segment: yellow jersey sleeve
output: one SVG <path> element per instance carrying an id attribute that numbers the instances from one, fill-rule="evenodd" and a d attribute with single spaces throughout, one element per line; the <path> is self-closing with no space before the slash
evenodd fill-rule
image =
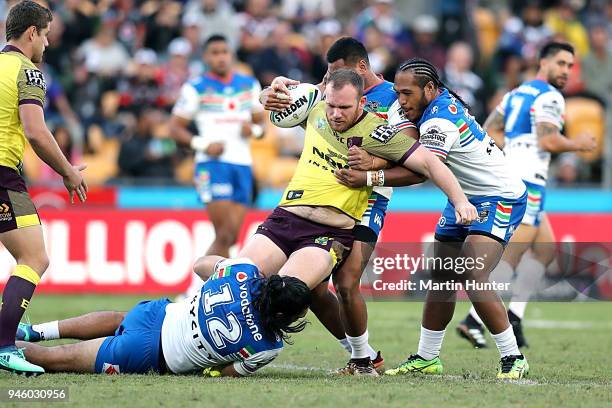
<path id="1" fill-rule="evenodd" d="M 45 102 L 46 84 L 43 73 L 32 64 L 26 64 L 24 61 L 19 71 L 17 79 L 18 99 L 18 104 L 35 104 L 43 107 Z"/>
<path id="2" fill-rule="evenodd" d="M 404 133 L 396 126 L 388 124 L 381 124 L 376 127 L 364 140 L 362 145 L 363 149 L 372 154 L 386 159 L 392 161 L 401 165 L 419 145 L 417 141 Z"/>

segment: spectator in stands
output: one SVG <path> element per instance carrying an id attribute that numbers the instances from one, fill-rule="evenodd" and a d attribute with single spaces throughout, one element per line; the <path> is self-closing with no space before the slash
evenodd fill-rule
<path id="1" fill-rule="evenodd" d="M 564 39 L 573 45 L 579 58 L 586 56 L 589 52 L 589 44 L 588 33 L 585 27 L 578 18 L 577 12 L 580 7 L 574 0 L 561 0 L 559 6 L 550 12 L 546 22 L 547 26 L 552 30 L 554 34 L 560 35 Z"/>
<path id="2" fill-rule="evenodd" d="M 159 72 L 157 64 L 157 56 L 154 50 L 144 48 L 137 51 L 134 56 L 133 65 L 133 72 L 130 72 L 119 81 L 117 88 L 120 95 L 120 110 L 125 111 L 129 111 L 138 114 L 142 109 L 153 107 L 163 108 L 162 94 L 161 93 Z"/>
<path id="3" fill-rule="evenodd" d="M 168 47 L 168 54 L 169 58 L 167 62 L 160 70 L 160 79 L 162 87 L 161 102 L 164 107 L 171 109 L 179 96 L 182 85 L 190 78 L 189 61 L 192 51 L 190 42 L 184 38 L 178 37 L 171 41 Z"/>
<path id="4" fill-rule="evenodd" d="M 310 75 L 314 82 L 314 83 L 320 83 L 327 72 L 328 66 L 326 56 L 328 50 L 331 46 L 340 36 L 342 32 L 342 26 L 339 21 L 332 19 L 328 19 L 320 22 L 317 26 L 315 33 L 315 37 L 311 51 L 313 54 L 313 60 Z"/>
<path id="5" fill-rule="evenodd" d="M 479 123 L 483 123 L 486 115 L 484 102 L 485 98 L 484 92 L 484 84 L 481 78 L 471 70 L 473 65 L 473 52 L 471 47 L 466 42 L 455 42 L 451 46 L 448 52 L 447 61 L 443 72 L 444 82 L 460 96 L 469 106 L 470 113 L 476 117 Z"/>
<path id="6" fill-rule="evenodd" d="M 201 45 L 213 34 L 220 34 L 227 38 L 230 45 L 233 50 L 238 49 L 240 39 L 239 34 L 240 30 L 236 13 L 226 0 L 189 0 L 185 6 L 183 16 L 183 23 L 197 24 L 200 36 L 197 48 L 193 43 L 194 50 L 199 50 Z M 198 58 L 202 55 L 198 52 Z"/>
<path id="7" fill-rule="evenodd" d="M 376 25 L 385 36 L 385 41 L 388 47 L 395 48 L 398 44 L 407 41 L 407 32 L 403 22 L 400 18 L 394 7 L 393 0 L 373 0 L 371 6 L 366 8 L 355 17 L 354 24 L 353 35 L 362 42 L 364 42 L 367 28 L 372 25 Z"/>
<path id="8" fill-rule="evenodd" d="M 385 39 L 384 35 L 376 25 L 372 24 L 365 31 L 364 45 L 368 51 L 368 56 L 372 70 L 377 73 L 381 74 L 392 81 L 394 77 L 398 61 L 389 49 L 385 44 Z"/>
<path id="9" fill-rule="evenodd" d="M 270 44 L 270 38 L 274 30 L 278 23 L 278 19 L 272 13 L 270 0 L 247 0 L 244 12 L 238 15 L 237 22 L 240 28 L 241 37 L 240 38 L 240 46 L 238 52 L 238 58 L 242 61 L 248 61 L 251 55 L 262 50 Z"/>
<path id="10" fill-rule="evenodd" d="M 123 136 L 118 161 L 120 172 L 120 177 L 133 178 L 135 182 L 155 182 L 173 180 L 174 176 L 173 163 L 173 156 L 176 150 L 176 146 L 173 140 L 168 137 L 168 133 L 164 134 L 164 123 L 167 119 L 167 115 L 157 110 L 151 109 L 145 109 L 139 114 L 137 126 L 128 128 Z"/>
<path id="11" fill-rule="evenodd" d="M 161 2 L 156 10 L 150 15 L 145 18 L 146 35 L 145 39 L 144 46 L 158 52 L 163 52 L 167 49 L 168 45 L 172 39 L 180 35 L 180 17 L 182 9 L 181 4 L 173 1 Z"/>
<path id="12" fill-rule="evenodd" d="M 609 105 L 612 104 L 612 53 L 608 47 L 609 39 L 607 28 L 603 23 L 592 27 L 590 31 L 591 53 L 585 57 L 582 63 L 582 77 L 587 91 L 597 96 Z"/>
<path id="13" fill-rule="evenodd" d="M 521 17 L 515 16 L 507 20 L 504 26 L 503 31 L 500 37 L 499 48 L 502 52 L 521 56 L 535 65 L 537 57 L 537 53 L 541 46 L 551 38 L 553 33 L 549 27 L 544 24 L 543 10 L 540 0 L 527 0 L 521 13 Z"/>
<path id="14" fill-rule="evenodd" d="M 203 52 L 199 26 L 198 17 L 192 14 L 185 14 L 182 20 L 182 38 L 185 38 L 189 43 L 192 51 L 189 57 L 189 67 L 190 77 L 193 78 L 203 74 L 206 68 L 203 62 L 202 57 Z"/>
<path id="15" fill-rule="evenodd" d="M 435 67 L 444 67 L 446 60 L 446 51 L 436 40 L 439 27 L 438 22 L 435 17 L 428 15 L 422 15 L 415 18 L 413 25 L 414 40 L 413 44 L 408 46 L 405 58 L 420 57 L 429 60 Z"/>
<path id="16" fill-rule="evenodd" d="M 87 40 L 79 47 L 78 52 L 79 57 L 84 61 L 85 66 L 89 72 L 104 77 L 113 77 L 122 71 L 125 66 L 129 63 L 130 57 L 125 48 L 116 38 L 116 26 L 117 22 L 115 14 L 109 12 L 103 18 L 102 25 L 94 38 Z"/>
<path id="17" fill-rule="evenodd" d="M 291 22 L 297 31 L 303 31 L 304 26 L 313 25 L 325 19 L 334 18 L 336 13 L 335 0 L 282 0 L 280 13 L 281 17 Z"/>
<path id="18" fill-rule="evenodd" d="M 306 76 L 313 59 L 307 50 L 297 48 L 292 46 L 291 41 L 291 25 L 287 22 L 279 22 L 273 30 L 270 40 L 270 46 L 258 52 L 254 52 L 249 60 L 255 74 L 261 83 L 268 86 L 276 76 L 285 76 L 300 81 L 307 82 L 312 80 Z"/>

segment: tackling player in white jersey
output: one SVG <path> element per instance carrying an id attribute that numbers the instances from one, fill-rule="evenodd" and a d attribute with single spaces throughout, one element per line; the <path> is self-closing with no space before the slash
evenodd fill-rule
<path id="1" fill-rule="evenodd" d="M 23 347 L 27 358 L 50 372 L 71 372 L 117 374 L 122 373 L 140 373 L 181 374 L 202 372 L 208 376 L 248 376 L 278 357 L 289 334 L 304 330 L 306 321 L 296 322 L 306 314 L 311 300 L 310 290 L 305 283 L 295 277 L 281 276 L 263 277 L 256 266 L 248 259 L 226 259 L 216 256 L 208 256 L 198 260 L 195 270 L 202 277 L 212 275 L 196 293 L 180 302 L 173 303 L 166 299 L 141 302 L 127 313 L 117 312 L 95 312 L 74 318 L 35 325 L 20 324 L 17 335 L 19 347 Z M 85 340 L 77 343 L 50 347 L 31 344 L 35 341 L 71 338 Z"/>
<path id="2" fill-rule="evenodd" d="M 560 90 L 566 85 L 574 60 L 574 49 L 569 43 L 551 42 L 541 48 L 539 59 L 539 68 L 535 79 L 527 81 L 505 95 L 499 105 L 489 116 L 484 125 L 486 131 L 495 138 L 497 145 L 503 149 L 512 166 L 514 173 L 520 175 L 527 187 L 528 197 L 526 213 L 502 258 L 492 275 L 501 281 L 509 281 L 515 270 L 517 276 L 508 310 L 508 316 L 514 330 L 519 348 L 528 345 L 523 333 L 521 323 L 529 298 L 544 274 L 547 266 L 554 259 L 554 235 L 544 211 L 547 178 L 551 153 L 592 150 L 596 147 L 594 138 L 586 134 L 579 135 L 574 139 L 568 139 L 561 134 L 564 124 L 565 102 Z M 457 329 L 460 336 L 467 339 L 476 348 L 487 347 L 482 322 L 473 307 Z M 531 248 L 531 256 L 525 253 Z"/>
<path id="3" fill-rule="evenodd" d="M 394 369 L 385 371 L 386 375 L 400 375 L 416 372 L 439 374 L 444 371 L 439 356 L 446 328 L 453 316 L 456 300 L 456 282 L 460 282 L 492 333 L 501 356 L 497 374 L 497 378 L 521 378 L 528 373 L 529 367 L 525 358 L 520 352 L 503 304 L 496 292 L 487 287 L 489 274 L 501 258 L 506 244 L 519 224 L 525 212 L 527 195 L 525 186 L 519 177 L 512 174 L 509 164 L 501 151 L 468 111 L 461 99 L 443 84 L 435 67 L 425 59 L 415 58 L 400 65 L 395 77 L 395 89 L 398 93 L 398 100 L 407 118 L 419 124 L 419 141 L 443 161 L 457 178 L 463 190 L 477 210 L 479 218 L 467 226 L 456 219 L 453 205 L 448 202 L 435 229 L 434 258 L 439 259 L 471 260 L 471 265 L 465 263 L 466 271 L 456 271 L 446 263 L 435 264 L 432 270 L 432 289 L 428 290 L 424 308 L 418 352 Z M 384 180 L 397 169 L 384 170 Z"/>
<path id="4" fill-rule="evenodd" d="M 251 204 L 253 193 L 253 177 L 251 169 L 252 160 L 248 138 L 262 136 L 263 130 L 259 124 L 263 122 L 264 112 L 258 98 L 261 88 L 256 78 L 234 72 L 232 66 L 232 55 L 227 41 L 223 36 L 213 35 L 205 43 L 204 59 L 209 68 L 209 72 L 198 78 L 190 81 L 182 87 L 180 96 L 173 109 L 170 124 L 172 136 L 181 144 L 191 146 L 196 152 L 196 163 L 194 179 L 201 200 L 206 206 L 209 217 L 215 229 L 215 240 L 206 254 L 228 257 L 230 247 L 236 242 L 247 208 Z M 195 122 L 198 134 L 193 136 L 188 128 L 191 121 Z"/>

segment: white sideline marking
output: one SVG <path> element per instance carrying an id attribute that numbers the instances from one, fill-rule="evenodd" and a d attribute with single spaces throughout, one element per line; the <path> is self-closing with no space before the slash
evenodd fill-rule
<path id="1" fill-rule="evenodd" d="M 546 320 L 532 319 L 527 319 L 523 322 L 525 327 L 542 329 L 562 329 L 573 330 L 592 329 L 596 328 L 600 329 L 604 328 L 612 328 L 612 324 L 608 322 L 577 321 Z"/>

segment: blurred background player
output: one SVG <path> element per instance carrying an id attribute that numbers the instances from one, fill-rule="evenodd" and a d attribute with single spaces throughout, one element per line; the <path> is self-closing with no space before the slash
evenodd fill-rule
<path id="1" fill-rule="evenodd" d="M 414 58 L 399 66 L 395 79 L 398 100 L 407 118 L 418 123 L 420 134 L 419 141 L 452 169 L 466 195 L 478 211 L 478 218 L 468 226 L 456 219 L 455 207 L 449 202 L 443 211 L 435 231 L 434 257 L 439 259 L 454 258 L 468 258 L 484 260 L 461 274 L 449 269 L 433 267 L 432 281 L 438 283 L 456 282 L 488 282 L 488 276 L 501 258 L 506 244 L 525 213 L 527 195 L 525 186 L 518 177 L 513 176 L 501 150 L 469 113 L 464 102 L 440 80 L 436 67 L 426 60 Z M 389 375 L 398 375 L 416 372 L 439 374 L 443 369 L 439 356 L 446 328 L 453 316 L 456 302 L 456 290 L 443 286 L 439 289 L 428 290 L 424 308 L 418 352 L 394 369 L 384 372 Z M 471 301 L 484 318 L 495 339 L 501 357 L 497 378 L 521 378 L 529 372 L 526 358 L 520 353 L 502 301 L 495 291 L 464 288 Z"/>
<path id="2" fill-rule="evenodd" d="M 6 22 L 6 34 L 7 44 L 0 54 L 0 241 L 15 259 L 17 264 L 3 291 L 0 315 L 0 369 L 28 376 L 43 374 L 45 369 L 25 360 L 22 351 L 15 346 L 15 330 L 28 305 L 36 287 L 49 264 L 44 241 L 43 232 L 37 211 L 27 191 L 22 171 L 26 138 L 37 155 L 63 178 L 63 182 L 73 202 L 75 192 L 81 203 L 86 200 L 87 186 L 80 173 L 86 166 L 71 166 L 45 124 L 43 108 L 45 102 L 46 84 L 43 74 L 34 64 L 42 62 L 42 57 L 48 42 L 47 37 L 52 19 L 51 11 L 32 1 L 25 0 L 15 5 L 9 12 Z"/>
<path id="3" fill-rule="evenodd" d="M 505 95 L 499 105 L 490 115 L 484 125 L 485 130 L 495 139 L 498 146 L 503 149 L 511 163 L 514 172 L 520 175 L 527 187 L 528 197 L 527 209 L 520 226 L 514 234 L 502 259 L 493 273 L 492 279 L 508 283 L 516 270 L 517 277 L 512 289 L 512 298 L 508 308 L 508 315 L 520 348 L 528 345 L 523 333 L 521 322 L 530 296 L 536 289 L 555 253 L 554 234 L 544 211 L 548 173 L 551 153 L 592 150 L 597 146 L 594 138 L 587 134 L 581 134 L 574 139 L 569 139 L 560 134 L 564 126 L 565 102 L 561 91 L 567 82 L 574 63 L 574 48 L 568 43 L 550 42 L 542 47 L 539 57 L 539 67 L 536 78 L 525 83 Z M 468 315 L 457 328 L 459 335 L 469 341 L 476 348 L 487 347 L 482 322 L 473 306 Z M 526 253 L 531 248 L 531 254 Z"/>
<path id="4" fill-rule="evenodd" d="M 367 328 L 367 307 L 360 290 L 360 281 L 363 271 L 371 256 L 384 224 L 388 204 L 393 192 L 393 188 L 375 186 L 368 200 L 368 206 L 361 220 L 353 229 L 355 240 L 349 257 L 339 270 L 334 273 L 333 282 L 339 302 L 339 307 L 335 295 L 328 290 L 326 281 L 316 289 L 312 309 L 315 314 L 338 340 L 351 356 L 346 366 L 337 373 L 348 375 L 367 370 L 371 360 L 375 368 L 381 373 L 384 369 L 384 360 L 380 352 L 376 352 L 369 344 L 369 334 Z M 364 81 L 365 110 L 376 114 L 401 130 L 415 133 L 412 137 L 417 138 L 416 126 L 400 114 L 401 108 L 397 102 L 397 96 L 390 81 L 386 81 L 372 70 L 367 51 L 362 43 L 352 37 L 342 37 L 332 44 L 326 55 L 328 66 L 326 78 L 338 69 L 350 69 L 357 73 Z M 275 110 L 279 106 L 289 106 L 288 100 L 276 98 L 276 93 L 287 94 L 286 85 L 296 82 L 281 77 L 274 80 L 269 90 L 264 91 L 265 108 Z M 405 174 L 402 186 L 422 182 L 424 178 L 400 166 L 397 170 Z M 361 168 L 366 171 L 372 168 Z"/>
<path id="5" fill-rule="evenodd" d="M 305 321 L 296 322 L 307 314 L 311 298 L 310 289 L 296 277 L 278 276 L 263 278 L 254 264 L 247 259 L 226 259 L 216 256 L 208 256 L 198 260 L 200 270 L 208 270 L 214 273 L 195 294 L 177 303 L 164 299 L 141 302 L 127 313 L 108 311 L 96 312 L 60 321 L 48 322 L 33 326 L 21 324 L 17 333 L 20 340 L 33 342 L 63 338 L 73 338 L 85 341 L 72 344 L 49 347 L 19 342 L 25 348 L 26 356 L 49 371 L 57 372 L 104 373 L 109 374 L 150 372 L 180 374 L 197 372 L 204 369 L 204 374 L 210 376 L 248 376 L 269 363 L 278 356 L 290 334 L 302 331 L 306 325 Z"/>
<path id="6" fill-rule="evenodd" d="M 252 136 L 259 137 L 263 134 L 262 124 L 264 111 L 258 99 L 261 88 L 256 78 L 233 71 L 233 56 L 225 36 L 213 35 L 206 42 L 204 48 L 204 59 L 209 69 L 206 74 L 185 84 L 182 88 L 180 96 L 172 111 L 171 124 L 171 133 L 178 143 L 191 146 L 196 152 L 196 162 L 194 180 L 201 200 L 206 206 L 207 212 L 215 230 L 215 239 L 206 254 L 229 257 L 230 247 L 235 244 L 246 212 L 252 201 L 254 185 L 251 167 L 252 161 L 248 138 Z M 192 135 L 188 127 L 193 119 L 197 128 L 197 135 Z"/>

